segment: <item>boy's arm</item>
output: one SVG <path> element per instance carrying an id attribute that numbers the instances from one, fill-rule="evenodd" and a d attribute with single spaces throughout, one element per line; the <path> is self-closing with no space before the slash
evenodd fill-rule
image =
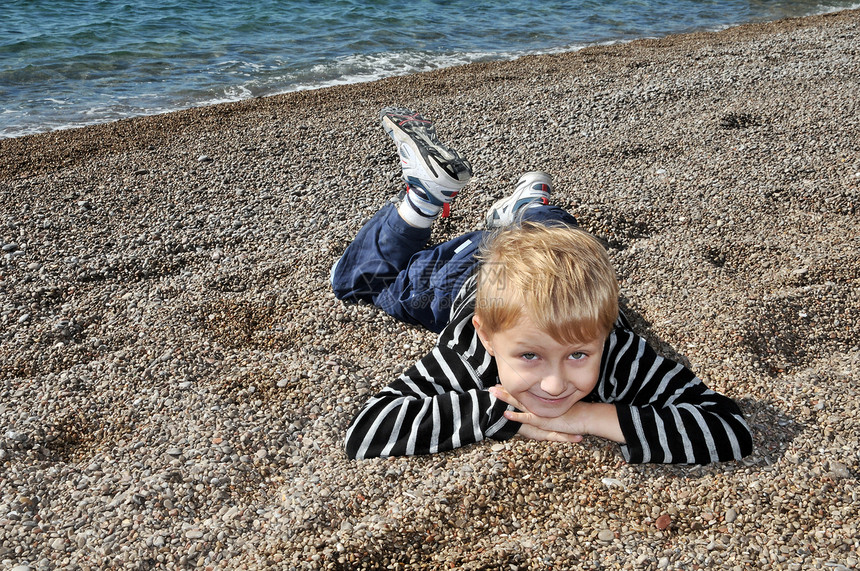
<path id="1" fill-rule="evenodd" d="M 542 417 L 530 412 L 500 384 L 489 388 L 491 394 L 516 408 L 518 410 L 503 412 L 507 419 L 521 423 L 518 435 L 527 439 L 562 442 L 580 442 L 583 435 L 593 435 L 624 444 L 625 438 L 619 422 L 616 406 L 610 403 L 601 403 L 578 401 L 563 414 L 556 417 Z"/>
<path id="2" fill-rule="evenodd" d="M 624 440 L 621 451 L 628 462 L 687 463 L 700 464 L 738 459 L 752 453 L 752 436 L 739 408 L 734 401 L 711 390 L 688 369 L 673 361 L 660 356 L 639 336 L 626 328 L 616 328 L 610 337 L 604 350 L 601 379 L 594 393 L 600 402 L 614 403 Z"/>
<path id="3" fill-rule="evenodd" d="M 506 419 L 502 416 L 508 405 L 492 396 L 484 387 L 477 374 L 455 351 L 439 345 L 385 389 L 368 401 L 353 420 L 346 434 L 345 449 L 350 458 L 366 458 L 433 453 L 452 449 L 480 441 L 487 437 L 506 439 L 516 434 L 520 424 Z"/>

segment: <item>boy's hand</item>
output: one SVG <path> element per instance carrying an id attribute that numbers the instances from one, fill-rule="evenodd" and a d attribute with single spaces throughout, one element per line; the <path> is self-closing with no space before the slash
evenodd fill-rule
<path id="1" fill-rule="evenodd" d="M 583 436 L 572 429 L 568 422 L 559 418 L 544 418 L 529 412 L 520 412 L 506 411 L 505 415 L 506 419 L 522 423 L 517 435 L 534 440 L 577 443 L 582 440 Z M 523 411 L 528 410 L 506 390 L 498 385 L 489 388 L 489 392 L 497 398 Z"/>
<path id="2" fill-rule="evenodd" d="M 620 427 L 615 406 L 607 403 L 588 403 L 580 401 L 571 406 L 566 412 L 555 418 L 541 417 L 530 412 L 503 387 L 497 385 L 489 388 L 491 395 L 525 412 L 505 411 L 505 418 L 522 424 L 517 434 L 529 439 L 563 442 L 580 442 L 585 433 L 624 443 L 625 439 Z"/>

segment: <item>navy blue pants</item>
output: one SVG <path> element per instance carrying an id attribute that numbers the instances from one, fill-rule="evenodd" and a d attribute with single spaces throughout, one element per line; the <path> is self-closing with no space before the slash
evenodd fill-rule
<path id="1" fill-rule="evenodd" d="M 332 270 L 331 281 L 336 298 L 346 301 L 368 301 L 405 323 L 419 324 L 434 332 L 440 332 L 449 321 L 451 304 L 465 281 L 473 274 L 476 264 L 475 255 L 486 232 L 474 231 L 426 249 L 432 230 L 412 227 L 400 218 L 394 203 L 387 203 L 359 232 Z M 523 210 L 523 219 L 547 223 L 560 223 L 571 226 L 577 226 L 575 218 L 558 206 L 539 206 Z"/>

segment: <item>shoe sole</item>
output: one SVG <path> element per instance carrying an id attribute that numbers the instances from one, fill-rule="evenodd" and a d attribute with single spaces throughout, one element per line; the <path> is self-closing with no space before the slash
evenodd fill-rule
<path id="1" fill-rule="evenodd" d="M 387 108 L 380 111 L 380 116 L 384 130 L 393 140 L 409 145 L 422 156 L 425 164 L 432 174 L 438 178 L 442 173 L 437 172 L 436 167 L 441 168 L 446 176 L 456 183 L 462 184 L 472 176 L 471 164 L 454 150 L 440 142 L 432 122 L 422 117 L 419 113 L 403 108 Z"/>

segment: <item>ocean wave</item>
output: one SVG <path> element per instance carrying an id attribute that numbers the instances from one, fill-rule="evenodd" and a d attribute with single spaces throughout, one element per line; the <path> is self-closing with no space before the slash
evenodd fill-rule
<path id="1" fill-rule="evenodd" d="M 453 5 L 435 3 L 429 12 L 425 1 L 406 5 L 389 0 L 348 4 L 351 11 L 344 12 L 341 5 L 300 0 L 290 3 L 290 10 L 274 0 L 239 0 L 227 6 L 172 0 L 142 0 L 134 5 L 120 0 L 103 0 L 86 10 L 72 0 L 55 0 L 35 6 L 28 0 L 6 0 L 6 23 L 0 27 L 0 92 L 5 104 L 0 119 L 0 138 L 4 138 L 281 93 L 369 81 L 483 61 L 513 59 L 524 55 L 571 51 L 587 46 L 703 29 L 719 29 L 746 22 L 761 21 L 860 7 L 858 2 L 807 0 L 671 0 L 656 6 L 632 0 L 578 2 L 570 0 L 523 5 L 495 0 L 478 0 L 467 14 Z"/>

